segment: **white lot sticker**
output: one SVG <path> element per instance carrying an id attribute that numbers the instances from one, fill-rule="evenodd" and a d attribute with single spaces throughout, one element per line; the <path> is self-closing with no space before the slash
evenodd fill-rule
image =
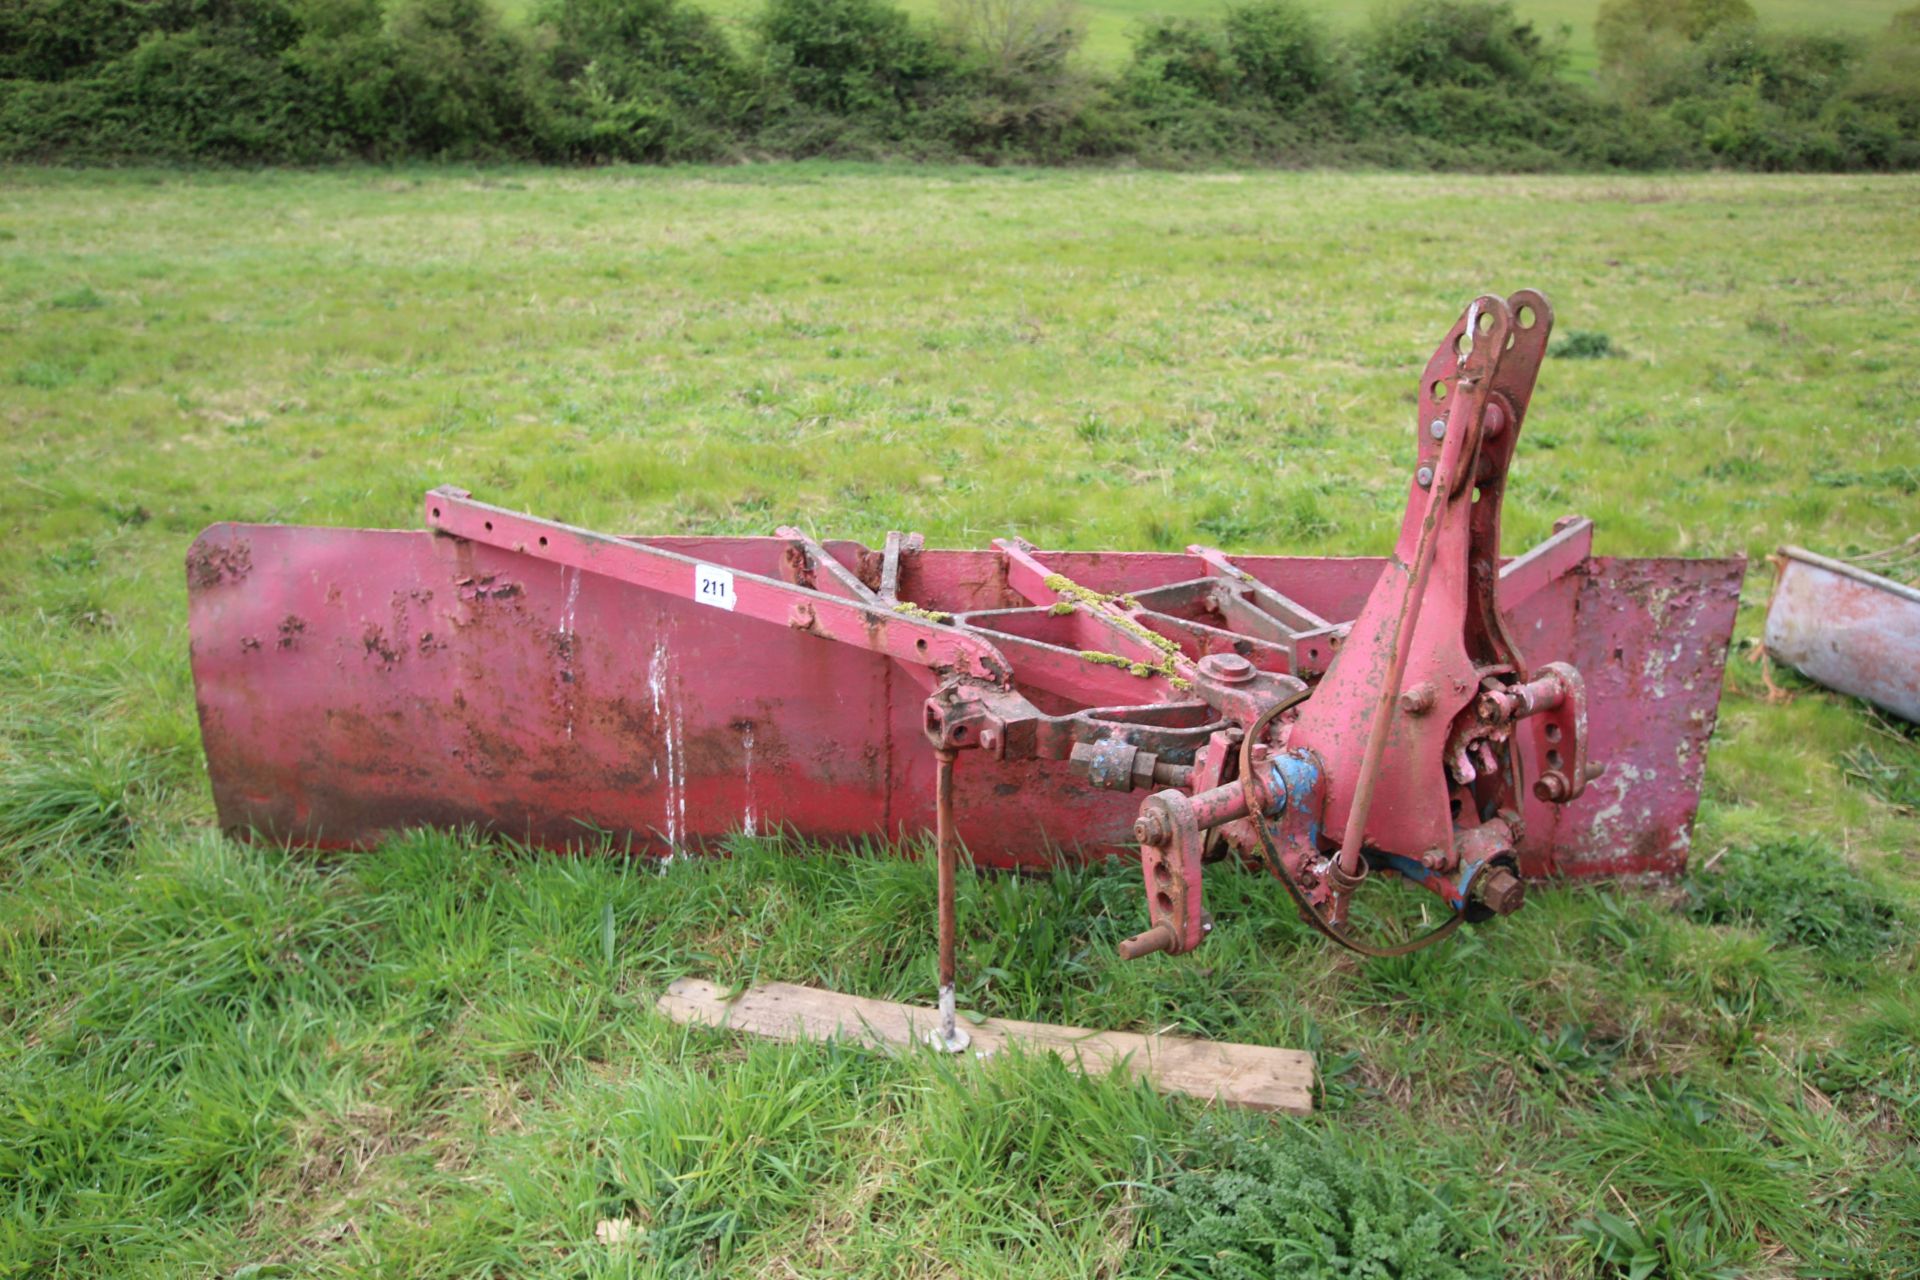
<path id="1" fill-rule="evenodd" d="M 734 574 L 728 570 L 702 564 L 696 565 L 694 598 L 701 603 L 731 611 L 735 609 Z"/>

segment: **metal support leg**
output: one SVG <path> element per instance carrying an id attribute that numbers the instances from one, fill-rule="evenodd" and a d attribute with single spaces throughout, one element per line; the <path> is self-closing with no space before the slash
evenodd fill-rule
<path id="1" fill-rule="evenodd" d="M 936 747 L 936 840 L 938 877 L 939 1023 L 927 1036 L 932 1047 L 955 1053 L 963 1051 L 970 1042 L 969 1034 L 957 1025 L 955 982 L 956 917 L 955 906 L 957 855 L 953 833 L 952 802 L 952 783 L 955 749 Z"/>

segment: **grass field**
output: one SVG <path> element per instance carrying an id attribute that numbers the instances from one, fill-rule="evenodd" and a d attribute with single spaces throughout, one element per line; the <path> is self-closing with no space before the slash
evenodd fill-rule
<path id="1" fill-rule="evenodd" d="M 1839 552 L 1893 543 L 1920 523 L 1920 305 L 1911 255 L 1920 180 L 1728 177 L 1620 179 L 769 169 L 178 175 L 5 172 L 0 191 L 0 1276 L 1890 1276 L 1920 1273 L 1920 745 L 1849 702 L 1747 661 L 1779 541 Z M 1714 869 L 1680 886 L 1554 888 L 1499 925 L 1406 961 L 1359 964 L 1314 940 L 1265 884 L 1224 871 L 1207 888 L 1222 928 L 1199 956 L 1120 965 L 1110 944 L 1139 928 L 1137 873 L 1124 865 L 962 885 L 964 1003 L 989 1013 L 1311 1047 L 1324 1065 L 1322 1113 L 1306 1123 L 1224 1114 L 1028 1060 L 975 1068 L 739 1041 L 673 1028 L 649 1010 L 674 976 L 799 980 L 900 999 L 930 992 L 932 877 L 922 864 L 740 842 L 732 859 L 551 859 L 425 834 L 338 862 L 230 843 L 213 832 L 187 673 L 182 555 L 212 519 L 411 526 L 431 484 L 608 529 L 761 533 L 783 521 L 870 540 L 894 526 L 957 545 L 1015 532 L 1045 546 L 1171 548 L 1200 535 L 1240 551 L 1382 552 L 1393 536 L 1417 370 L 1467 297 L 1526 284 L 1554 297 L 1561 332 L 1605 333 L 1618 357 L 1547 362 L 1508 497 L 1508 539 L 1527 544 L 1569 510 L 1595 517 L 1604 553 L 1744 552 L 1754 557 L 1696 847 Z M 624 1243 L 595 1240 L 604 1220 L 636 1224 Z"/>
<path id="2" fill-rule="evenodd" d="M 1143 21 L 1166 16 L 1218 19 L 1233 6 L 1230 0 L 1080 0 L 1085 20 L 1085 53 L 1091 64 L 1104 68 L 1119 67 L 1129 56 L 1133 32 Z M 1847 0 L 1827 5 L 1808 0 L 1754 0 L 1754 6 L 1764 24 L 1784 29 L 1859 34 L 1882 31 L 1894 13 L 1908 6 L 1907 0 Z M 1592 30 L 1598 0 L 1514 0 L 1514 9 L 1550 36 L 1566 31 L 1570 74 L 1590 77 L 1597 63 Z M 1324 15 L 1330 28 L 1340 30 L 1358 26 L 1387 5 L 1366 0 L 1304 0 L 1308 7 Z M 761 0 L 702 0 L 703 6 L 722 16 L 736 30 L 744 31 L 749 19 L 761 9 Z M 897 0 L 907 11 L 930 18 L 942 13 L 941 0 Z M 510 13 L 529 12 L 536 0 L 503 0 Z"/>

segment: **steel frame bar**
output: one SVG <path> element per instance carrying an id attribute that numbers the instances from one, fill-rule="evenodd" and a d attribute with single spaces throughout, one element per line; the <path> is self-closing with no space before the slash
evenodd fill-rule
<path id="1" fill-rule="evenodd" d="M 708 582 L 719 583 L 716 606 L 762 622 L 781 624 L 889 656 L 899 662 L 1008 687 L 1012 670 L 1003 655 L 983 638 L 920 615 L 884 608 L 872 591 L 857 599 L 699 561 L 695 557 L 474 501 L 466 490 L 445 486 L 431 491 L 425 501 L 426 523 L 435 530 L 542 560 L 700 602 Z M 819 558 L 844 573 L 844 568 L 821 548 Z M 702 580 L 702 569 L 716 570 L 719 576 Z M 845 586 L 845 579 L 829 570 L 835 581 Z"/>

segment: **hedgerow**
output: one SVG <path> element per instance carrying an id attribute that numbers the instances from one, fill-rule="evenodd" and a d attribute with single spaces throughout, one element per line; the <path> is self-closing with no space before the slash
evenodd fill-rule
<path id="1" fill-rule="evenodd" d="M 1074 57 L 1082 32 L 1071 0 L 948 0 L 940 21 L 919 22 L 885 0 L 770 0 L 737 40 L 689 0 L 545 0 L 523 25 L 504 22 L 491 0 L 18 0 L 0 7 L 0 161 L 308 163 L 425 158 L 664 162 L 826 154 L 1059 163 L 1127 157 L 1151 163 L 1367 164 L 1512 170 L 1712 167 L 1824 170 L 1920 168 L 1920 9 L 1906 11 L 1875 41 L 1764 31 L 1745 0 L 1603 0 L 1596 29 L 1603 64 L 1597 87 L 1564 76 L 1562 46 L 1498 0 L 1412 0 L 1350 35 L 1335 36 L 1295 0 L 1251 0 L 1217 21 L 1154 19 L 1138 29 L 1129 60 L 1110 77 L 1091 74 Z"/>

